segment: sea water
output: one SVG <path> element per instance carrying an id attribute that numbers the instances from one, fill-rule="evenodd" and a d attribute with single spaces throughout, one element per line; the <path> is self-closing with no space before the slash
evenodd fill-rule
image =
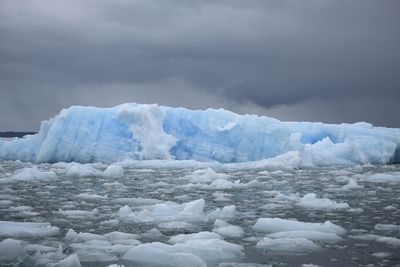
<path id="1" fill-rule="evenodd" d="M 182 250 L 196 259 L 210 266 L 301 266 L 306 263 L 321 266 L 400 266 L 400 165 L 395 165 L 289 169 L 234 168 L 230 165 L 214 167 L 210 165 L 182 162 L 118 163 L 106 172 L 107 166 L 100 164 L 79 164 L 73 163 L 39 164 L 24 163 L 17 161 L 0 161 L 0 261 L 0 265 L 13 264 L 19 266 L 51 266 L 66 260 L 72 264 L 84 266 L 108 266 L 114 264 L 129 266 L 156 266 L 151 255 L 154 242 L 165 243 L 166 255 L 175 255 Z M 211 244 L 208 252 L 200 251 L 192 241 L 176 247 L 170 238 L 182 234 L 179 238 L 191 238 L 190 233 L 209 232 L 202 237 Z M 308 223 L 330 223 L 342 228 L 344 232 L 326 233 L 313 224 L 308 228 L 301 224 L 295 233 L 289 226 L 292 221 Z M 262 218 L 270 218 L 275 223 L 264 231 L 254 225 Z M 131 250 L 142 244 L 141 263 L 127 256 Z M 23 224 L 15 226 L 8 222 L 48 223 L 48 226 Z M 213 250 L 212 244 L 221 244 L 221 251 Z"/>

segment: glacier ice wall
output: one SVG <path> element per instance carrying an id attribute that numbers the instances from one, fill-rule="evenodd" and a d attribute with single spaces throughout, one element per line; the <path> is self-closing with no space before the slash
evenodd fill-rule
<path id="1" fill-rule="evenodd" d="M 400 163 L 400 129 L 376 127 L 366 123 L 346 124 L 330 124 L 303 122 L 283 122 L 269 117 L 252 115 L 239 115 L 222 109 L 192 110 L 154 105 L 124 104 L 111 108 L 103 108 L 75 106 L 63 110 L 55 117 L 42 123 L 39 133 L 22 139 L 0 140 L 0 158 L 8 160 L 18 160 L 36 162 L 103 162 L 108 163 L 126 160 L 150 160 L 154 159 L 179 160 L 216 161 L 224 163 L 254 161 L 272 158 L 288 153 L 301 156 L 301 166 L 316 166 Z"/>

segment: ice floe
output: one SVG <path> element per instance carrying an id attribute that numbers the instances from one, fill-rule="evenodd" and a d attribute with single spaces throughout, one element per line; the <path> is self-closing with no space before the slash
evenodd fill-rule
<path id="1" fill-rule="evenodd" d="M 328 221 L 321 223 L 302 222 L 293 220 L 277 218 L 259 218 L 253 228 L 254 229 L 260 231 L 269 233 L 273 233 L 285 231 L 315 231 L 324 233 L 328 233 L 340 235 L 345 234 L 346 230 L 342 227 L 332 223 Z"/>
<path id="2" fill-rule="evenodd" d="M 60 230 L 58 227 L 53 226 L 49 223 L 45 222 L 22 222 L 4 221 L 0 221 L 0 237 L 26 238 L 42 237 L 47 236 L 51 236 L 59 234 Z"/>
<path id="3" fill-rule="evenodd" d="M 309 208 L 322 209 L 329 209 L 327 210 L 336 209 L 348 209 L 349 205 L 346 203 L 338 203 L 335 201 L 331 200 L 327 198 L 318 198 L 316 194 L 312 193 L 309 193 L 305 195 L 300 199 L 299 200 L 297 204 L 300 206 Z"/>
<path id="4" fill-rule="evenodd" d="M 319 249 L 319 246 L 313 242 L 305 238 L 277 238 L 273 239 L 265 236 L 262 240 L 257 243 L 257 248 L 263 249 L 268 251 L 283 252 L 299 252 L 297 253 L 314 251 Z"/>
<path id="5" fill-rule="evenodd" d="M 214 228 L 213 231 L 221 235 L 221 236 L 230 237 L 242 237 L 244 234 L 242 227 L 234 225 L 232 225 L 224 221 L 217 219 L 214 224 Z"/>
<path id="6" fill-rule="evenodd" d="M 147 206 L 140 211 L 135 212 L 127 205 L 120 208 L 117 214 L 118 219 L 124 222 L 168 222 L 179 221 L 192 222 L 207 221 L 210 216 L 215 218 L 218 217 L 232 217 L 235 211 L 233 206 L 222 209 L 218 209 L 208 215 L 203 212 L 205 204 L 204 198 L 180 204 L 173 202 L 168 202 Z"/>
<path id="7" fill-rule="evenodd" d="M 32 167 L 28 167 L 16 172 L 15 174 L 10 177 L 6 178 L 0 178 L 0 183 L 19 182 L 31 182 L 46 181 L 55 180 L 57 177 L 56 173 L 52 171 L 43 171 L 39 170 L 36 166 Z"/>
<path id="8" fill-rule="evenodd" d="M 400 172 L 393 172 L 389 173 L 376 173 L 365 177 L 364 181 L 368 182 L 379 183 L 400 183 Z"/>
<path id="9" fill-rule="evenodd" d="M 186 235 L 180 235 L 170 240 L 171 245 L 158 242 L 148 243 L 135 247 L 123 256 L 123 259 L 131 262 L 148 266 L 152 266 L 152 264 L 160 266 L 168 266 L 168 264 L 172 264 L 174 266 L 207 266 L 207 264 L 214 264 L 224 260 L 233 259 L 237 258 L 243 255 L 242 246 L 225 241 L 216 233 L 204 232 Z"/>

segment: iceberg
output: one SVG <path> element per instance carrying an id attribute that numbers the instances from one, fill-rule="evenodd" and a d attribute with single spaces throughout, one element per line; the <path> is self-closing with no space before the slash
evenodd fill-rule
<path id="1" fill-rule="evenodd" d="M 101 108 L 86 106 L 73 106 L 63 110 L 53 118 L 42 122 L 39 133 L 20 139 L 0 140 L 0 158 L 6 160 L 17 160 L 42 163 L 67 162 L 91 163 L 96 162 L 111 163 L 129 160 L 193 160 L 203 162 L 233 163 L 258 161 L 283 157 L 296 157 L 291 161 L 302 166 L 330 166 L 334 165 L 349 166 L 357 164 L 377 164 L 400 163 L 400 129 L 379 127 L 375 127 L 368 123 L 342 124 L 329 124 L 306 122 L 283 122 L 270 117 L 253 115 L 239 115 L 223 109 L 191 110 L 183 108 L 174 108 L 164 106 L 130 103 L 110 108 Z M 298 164 L 298 156 L 302 160 Z"/>

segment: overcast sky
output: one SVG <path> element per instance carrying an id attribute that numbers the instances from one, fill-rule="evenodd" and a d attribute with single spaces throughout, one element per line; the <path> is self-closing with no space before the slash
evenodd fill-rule
<path id="1" fill-rule="evenodd" d="M 127 102 L 150 103 L 199 109 L 221 107 L 240 113 L 253 113 L 275 117 L 282 120 L 299 121 L 348 122 L 365 121 L 381 126 L 400 127 L 400 0 L 306 0 L 302 1 L 268 0 L 83 0 L 0 0 L 0 130 L 38 130 L 41 121 L 56 115 L 62 108 L 74 105 L 91 105 L 105 107 Z"/>

